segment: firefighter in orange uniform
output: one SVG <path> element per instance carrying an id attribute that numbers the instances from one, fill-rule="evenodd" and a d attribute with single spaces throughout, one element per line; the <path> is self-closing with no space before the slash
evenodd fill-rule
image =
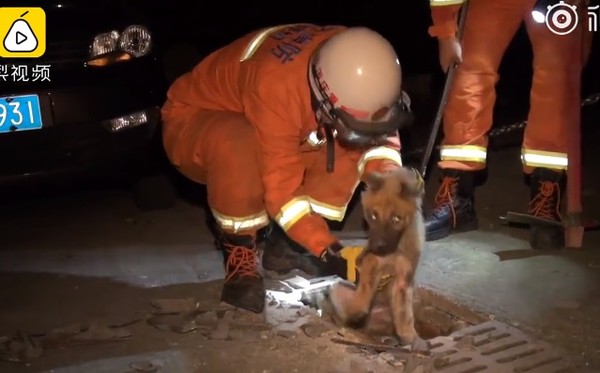
<path id="1" fill-rule="evenodd" d="M 529 214 L 547 220 L 560 221 L 559 205 L 564 189 L 564 175 L 568 165 L 567 142 L 569 129 L 579 125 L 580 95 L 580 83 L 582 66 L 581 47 L 581 29 L 577 28 L 568 35 L 556 35 L 543 23 L 536 23 L 532 16 L 535 0 L 470 0 L 461 44 L 456 38 L 457 18 L 463 0 L 430 0 L 433 23 L 429 30 L 430 35 L 438 38 L 441 64 L 445 71 L 452 63 L 459 63 L 444 114 L 444 137 L 439 165 L 442 171 L 441 185 L 436 196 L 436 208 L 426 220 L 427 239 L 431 241 L 445 237 L 453 231 L 465 231 L 477 228 L 477 218 L 474 206 L 474 172 L 486 167 L 487 132 L 491 129 L 495 99 L 495 85 L 498 79 L 497 71 L 504 53 L 523 20 L 533 48 L 533 77 L 530 98 L 530 109 L 522 147 L 522 161 L 525 173 L 529 175 L 530 191 Z M 531 247 L 538 249 L 554 249 L 564 247 L 564 233 L 560 226 L 532 227 Z"/>
<path id="2" fill-rule="evenodd" d="M 262 259 L 263 268 L 280 272 L 292 270 L 298 262 L 277 260 L 281 253 L 268 244 L 270 220 L 274 220 L 290 238 L 318 258 L 326 273 L 352 279 L 352 262 L 358 250 L 344 247 L 330 231 L 325 219 L 341 221 L 353 193 L 364 175 L 371 171 L 385 172 L 401 166 L 400 147 L 397 129 L 411 119 L 407 98 L 401 89 L 401 67 L 392 45 L 380 35 L 367 28 L 298 24 L 273 27 L 248 34 L 209 55 L 192 70 L 175 81 L 168 92 L 168 99 L 162 109 L 164 124 L 164 145 L 171 163 L 189 179 L 207 186 L 208 202 L 221 233 L 217 241 L 224 254 L 226 278 L 222 292 L 222 300 L 235 306 L 257 312 L 263 311 L 265 291 L 258 265 L 257 241 L 266 236 Z"/>

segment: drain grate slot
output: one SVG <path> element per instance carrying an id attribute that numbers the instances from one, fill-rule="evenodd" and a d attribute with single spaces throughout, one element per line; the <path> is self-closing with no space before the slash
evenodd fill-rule
<path id="1" fill-rule="evenodd" d="M 573 366 L 566 361 L 562 360 L 563 361 L 558 361 L 554 363 L 550 366 L 542 366 L 534 368 L 526 373 L 572 373 L 574 370 Z"/>
<path id="2" fill-rule="evenodd" d="M 471 364 L 471 366 L 464 366 L 459 369 L 461 370 L 443 371 L 445 373 L 475 373 L 485 371 L 488 369 L 486 365 L 476 364 Z"/>
<path id="3" fill-rule="evenodd" d="M 462 355 L 464 356 L 459 358 L 450 360 L 451 359 L 446 358 L 442 359 L 436 359 L 434 363 L 434 367 L 437 369 L 444 369 L 452 367 L 454 367 L 460 364 L 464 364 L 470 362 L 473 358 Z"/>
<path id="4" fill-rule="evenodd" d="M 496 362 L 504 364 L 505 363 L 510 363 L 523 358 L 537 354 L 543 351 L 543 349 L 535 347 L 529 346 L 525 346 L 527 348 L 515 351 L 514 350 L 507 353 L 502 356 L 495 356 Z"/>
<path id="5" fill-rule="evenodd" d="M 457 353 L 459 351 L 456 349 L 450 349 L 446 350 L 436 351 L 437 352 L 436 356 L 440 358 L 449 358 L 453 355 Z"/>
<path id="6" fill-rule="evenodd" d="M 535 340 L 512 326 L 496 321 L 491 321 L 465 328 L 447 337 L 439 337 L 429 340 L 435 357 L 434 366 L 435 372 L 446 373 L 474 373 L 482 371 L 499 372 L 538 373 L 557 373 L 563 371 L 577 371 L 565 357 L 562 351 L 544 342 Z"/>
<path id="7" fill-rule="evenodd" d="M 439 372 L 448 373 L 472 373 L 477 372 L 488 371 L 488 367 L 484 365 L 478 364 L 469 364 L 468 366 L 466 365 L 452 367 L 451 369 L 444 369 Z"/>
<path id="8" fill-rule="evenodd" d="M 510 338 L 499 340 L 486 345 L 482 349 L 481 355 L 487 356 L 485 355 L 497 354 L 503 352 L 511 353 L 511 349 L 514 353 L 516 347 L 519 347 L 527 344 L 528 342 L 522 339 L 511 336 Z"/>
<path id="9" fill-rule="evenodd" d="M 549 355 L 541 353 L 531 355 L 519 360 L 515 361 L 515 366 L 514 371 L 517 373 L 529 372 L 534 369 L 549 366 L 563 359 L 559 356 L 553 355 Z"/>
<path id="10" fill-rule="evenodd" d="M 438 342 L 431 342 L 430 345 L 430 349 L 433 350 L 437 349 L 444 346 L 444 343 Z"/>
<path id="11" fill-rule="evenodd" d="M 462 338 L 466 336 L 477 336 L 486 333 L 492 332 L 496 330 L 497 329 L 493 326 L 483 326 L 488 323 L 484 323 L 484 324 L 475 325 L 475 326 L 461 330 L 454 336 L 455 340 L 457 340 Z"/>
<path id="12" fill-rule="evenodd" d="M 434 364 L 434 368 L 439 372 L 446 373 L 471 373 L 483 371 L 488 371 L 488 365 L 484 364 L 477 358 L 477 354 L 469 353 L 471 354 L 463 354 L 463 357 L 461 359 L 457 359 L 451 362 L 446 362 L 443 364 Z"/>
<path id="13" fill-rule="evenodd" d="M 473 345 L 477 347 L 483 346 L 496 341 L 504 339 L 511 336 L 511 334 L 507 333 L 499 333 L 495 334 L 489 333 L 487 335 L 481 336 L 475 338 Z"/>

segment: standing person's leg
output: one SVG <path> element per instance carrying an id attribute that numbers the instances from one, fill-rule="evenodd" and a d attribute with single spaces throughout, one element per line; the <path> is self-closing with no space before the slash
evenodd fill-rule
<path id="1" fill-rule="evenodd" d="M 464 231 L 477 229 L 477 218 L 474 206 L 475 172 L 486 167 L 488 139 L 487 135 L 493 123 L 493 110 L 496 98 L 495 87 L 498 80 L 497 71 L 504 53 L 515 34 L 522 20 L 522 0 L 506 0 L 486 1 L 470 1 L 462 42 L 463 61 L 457 68 L 444 115 L 444 138 L 440 153 L 441 160 L 438 165 L 442 172 L 441 184 L 435 198 L 435 206 L 430 216 L 426 218 L 427 241 L 444 238 L 454 231 Z"/>
<path id="2" fill-rule="evenodd" d="M 581 85 L 581 78 L 583 51 L 582 27 L 578 27 L 572 32 L 566 35 L 557 35 L 551 32 L 545 24 L 537 24 L 528 16 L 526 23 L 534 54 L 532 86 L 530 100 L 530 110 L 522 148 L 522 159 L 525 173 L 530 175 L 530 194 L 529 213 L 535 217 L 555 221 L 561 221 L 559 209 L 561 197 L 565 190 L 565 174 L 568 164 L 568 140 L 571 131 L 580 125 Z M 537 249 L 559 249 L 564 247 L 564 231 L 561 226 L 532 227 L 531 247 Z"/>
<path id="3" fill-rule="evenodd" d="M 222 292 L 222 300 L 235 306 L 256 312 L 263 312 L 265 291 L 258 263 L 257 236 L 259 229 L 267 226 L 270 220 L 264 208 L 262 181 L 260 175 L 258 157 L 258 143 L 253 126 L 241 114 L 223 111 L 200 111 L 186 118 L 185 123 L 180 126 L 175 140 L 165 146 L 170 158 L 179 171 L 192 180 L 206 185 L 209 206 L 220 231 L 217 241 L 218 248 L 223 251 L 226 276 Z"/>

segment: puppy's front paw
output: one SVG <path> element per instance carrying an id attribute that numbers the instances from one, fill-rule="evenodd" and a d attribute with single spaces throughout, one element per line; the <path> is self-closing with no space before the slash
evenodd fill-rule
<path id="1" fill-rule="evenodd" d="M 349 326 L 359 325 L 363 323 L 368 313 L 368 309 L 364 309 L 356 297 L 356 293 L 354 289 L 338 284 L 336 284 L 330 289 L 329 298 L 339 319 L 345 324 Z"/>
<path id="2" fill-rule="evenodd" d="M 347 314 L 346 315 L 346 323 L 349 327 L 356 328 L 360 328 L 365 322 L 369 314 L 369 312 L 368 311 L 360 310 L 348 310 Z"/>

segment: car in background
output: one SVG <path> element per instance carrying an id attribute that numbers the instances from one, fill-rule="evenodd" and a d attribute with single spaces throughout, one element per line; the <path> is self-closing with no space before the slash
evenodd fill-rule
<path id="1" fill-rule="evenodd" d="M 133 190 L 136 204 L 142 209 L 168 208 L 175 202 L 176 192 L 164 170 L 167 163 L 162 146 L 160 126 L 160 107 L 164 102 L 168 85 L 162 59 L 172 31 L 160 21 L 166 9 L 155 9 L 147 2 L 135 0 L 111 1 L 52 0 L 26 2 L 26 6 L 40 6 L 45 10 L 47 27 L 46 52 L 39 58 L 0 58 L 0 188 L 32 187 L 45 180 L 65 179 L 72 180 L 72 176 L 103 177 L 107 172 L 126 176 Z M 24 1 L 4 0 L 0 7 L 24 7 Z"/>

